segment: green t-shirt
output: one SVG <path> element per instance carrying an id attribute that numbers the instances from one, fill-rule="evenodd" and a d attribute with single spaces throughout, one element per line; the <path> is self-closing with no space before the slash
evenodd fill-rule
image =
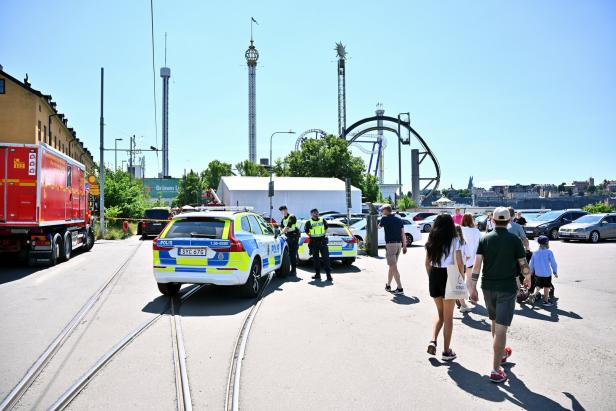
<path id="1" fill-rule="evenodd" d="M 499 227 L 483 237 L 478 244 L 477 255 L 483 255 L 483 271 L 481 288 L 493 291 L 515 292 L 517 288 L 515 279 L 517 275 L 516 265 L 518 264 L 517 260 L 525 257 L 525 251 L 522 241 L 515 235 L 508 232 L 506 228 Z"/>

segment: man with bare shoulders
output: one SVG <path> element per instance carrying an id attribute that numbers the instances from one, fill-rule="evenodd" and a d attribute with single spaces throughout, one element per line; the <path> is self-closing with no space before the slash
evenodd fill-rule
<path id="1" fill-rule="evenodd" d="M 518 237 L 506 229 L 511 217 L 509 210 L 503 207 L 499 207 L 494 210 L 493 217 L 495 229 L 480 240 L 471 278 L 467 280 L 471 299 L 476 303 L 478 296 L 476 284 L 483 264 L 482 289 L 491 324 L 493 343 L 493 362 L 489 380 L 496 383 L 504 382 L 508 377 L 501 365 L 507 362 L 512 353 L 511 347 L 506 346 L 506 335 L 513 318 L 518 287 L 516 282 L 517 270 L 518 265 L 524 277 L 524 282 L 530 284 L 530 271 L 526 259 L 524 246 Z"/>

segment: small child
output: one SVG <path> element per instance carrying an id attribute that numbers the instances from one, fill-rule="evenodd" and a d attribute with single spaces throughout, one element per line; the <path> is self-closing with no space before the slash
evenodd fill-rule
<path id="1" fill-rule="evenodd" d="M 543 288 L 543 305 L 547 307 L 554 305 L 549 299 L 550 291 L 552 284 L 551 278 L 553 273 L 555 278 L 558 278 L 557 269 L 557 264 L 553 253 L 549 248 L 549 238 L 546 236 L 541 236 L 537 239 L 540 249 L 534 252 L 530 261 L 530 271 L 535 277 L 535 286 L 539 289 Z M 537 295 L 534 290 L 531 290 L 532 296 L 531 298 L 533 302 Z"/>

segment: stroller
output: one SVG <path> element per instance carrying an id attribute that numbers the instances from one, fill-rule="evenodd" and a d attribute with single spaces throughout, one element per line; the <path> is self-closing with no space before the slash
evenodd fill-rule
<path id="1" fill-rule="evenodd" d="M 536 301 L 542 300 L 542 296 L 540 291 L 535 292 L 536 286 L 536 279 L 535 274 L 531 275 L 531 283 L 529 288 L 524 285 L 524 278 L 518 266 L 518 276 L 519 288 L 518 293 L 516 299 L 519 304 L 528 303 L 534 306 Z M 554 285 L 552 284 L 549 294 L 549 298 L 554 301 Z M 528 263 L 533 255 L 532 251 L 528 250 L 526 252 L 526 259 Z"/>

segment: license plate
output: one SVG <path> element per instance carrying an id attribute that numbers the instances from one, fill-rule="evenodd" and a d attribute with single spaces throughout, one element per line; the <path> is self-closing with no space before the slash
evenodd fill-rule
<path id="1" fill-rule="evenodd" d="M 178 255 L 183 256 L 206 256 L 207 254 L 207 250 L 206 248 L 194 249 L 189 249 L 183 248 L 178 250 Z"/>

